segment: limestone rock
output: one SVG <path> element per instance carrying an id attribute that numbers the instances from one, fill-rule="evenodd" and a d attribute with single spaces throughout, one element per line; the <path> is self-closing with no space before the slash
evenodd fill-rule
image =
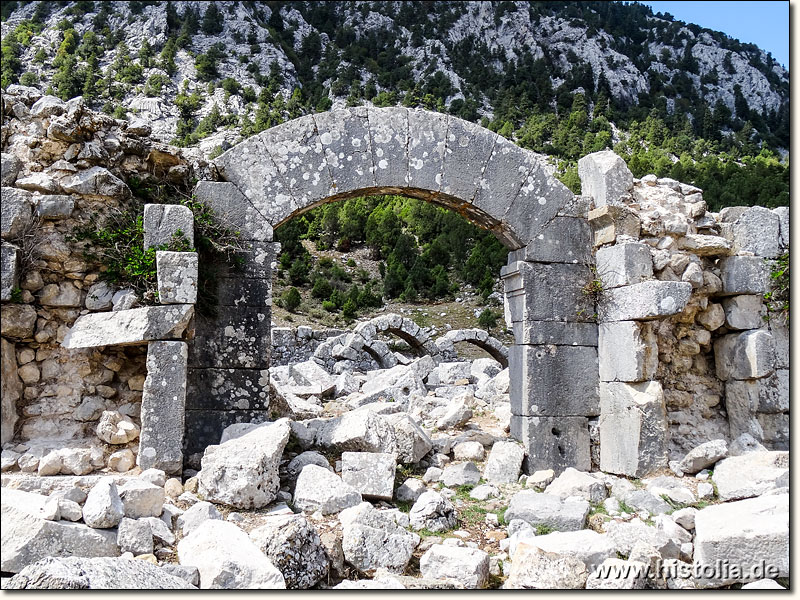
<path id="1" fill-rule="evenodd" d="M 616 381 L 633 382 L 646 381 L 654 378 L 658 367 L 658 347 L 656 337 L 650 324 L 633 321 L 620 321 L 608 323 L 599 323 L 598 328 L 598 356 L 600 381 Z"/>
<path id="2" fill-rule="evenodd" d="M 194 304 L 197 299 L 198 258 L 197 252 L 186 252 L 156 251 L 158 293 L 158 299 L 161 304 Z"/>
<path id="3" fill-rule="evenodd" d="M 284 576 L 250 539 L 246 533 L 230 522 L 218 520 L 207 520 L 190 534 L 178 543 L 178 557 L 182 565 L 191 565 L 197 567 L 200 574 L 200 589 L 286 589 Z"/>
<path id="4" fill-rule="evenodd" d="M 620 198 L 633 188 L 633 176 L 622 158 L 609 149 L 584 156 L 578 162 L 578 172 L 581 182 L 581 190 L 583 194 L 592 197 L 597 208 L 610 204 L 620 204 Z"/>
<path id="5" fill-rule="evenodd" d="M 330 448 L 343 451 L 382 452 L 394 452 L 396 445 L 394 432 L 388 419 L 366 408 L 360 410 L 352 411 L 330 420 L 319 428 L 316 438 L 317 444 L 325 448 Z"/>
<path id="6" fill-rule="evenodd" d="M 744 294 L 730 297 L 723 300 L 726 324 L 732 329 L 742 330 L 747 329 L 758 329 L 764 324 L 764 320 L 762 316 L 763 302 L 761 296 Z"/>
<path id="7" fill-rule="evenodd" d="M 177 526 L 184 537 L 188 535 L 203 523 L 208 520 L 220 520 L 223 518 L 221 514 L 214 505 L 206 501 L 201 501 L 195 503 L 178 517 L 177 522 Z"/>
<path id="8" fill-rule="evenodd" d="M 493 446 L 485 466 L 483 475 L 486 480 L 492 483 L 512 483 L 517 481 L 522 463 L 525 453 L 523 448 L 518 444 L 514 442 L 496 442 Z"/>
<path id="9" fill-rule="evenodd" d="M 342 544 L 345 560 L 360 572 L 369 575 L 374 574 L 377 569 L 386 569 L 391 572 L 402 573 L 412 556 L 414 550 L 420 542 L 420 537 L 398 526 L 392 518 L 365 502 L 342 511 L 339 516 L 343 531 Z"/>
<path id="10" fill-rule="evenodd" d="M 616 556 L 616 550 L 614 545 L 606 536 L 591 530 L 587 529 L 578 531 L 562 532 L 557 532 L 525 538 L 520 543 L 539 548 L 543 551 L 576 558 L 585 564 L 589 572 L 593 572 L 603 561 Z"/>
<path id="11" fill-rule="evenodd" d="M 357 452 L 343 452 L 342 457 L 342 468 L 341 477 L 343 482 L 358 491 L 363 497 L 386 500 L 391 500 L 393 495 L 396 461 L 394 454 Z"/>
<path id="12" fill-rule="evenodd" d="M 723 458 L 727 455 L 728 451 L 727 443 L 721 439 L 706 442 L 700 445 L 691 450 L 681 461 L 679 466 L 680 470 L 687 474 L 694 474 L 706 468 L 712 467 L 715 463 Z"/>
<path id="13" fill-rule="evenodd" d="M 589 503 L 583 500 L 572 501 L 566 502 L 557 496 L 538 493 L 532 490 L 524 490 L 513 496 L 504 518 L 508 522 L 514 519 L 520 519 L 534 526 L 542 525 L 557 531 L 577 531 L 584 527 L 590 508 Z"/>
<path id="14" fill-rule="evenodd" d="M 720 499 L 725 501 L 742 499 L 762 495 L 774 489 L 787 486 L 789 473 L 789 453 L 782 451 L 772 451 L 770 452 L 753 452 L 739 456 L 726 458 L 718 463 L 714 469 L 713 480 L 716 485 Z"/>
<path id="15" fill-rule="evenodd" d="M 481 476 L 480 472 L 475 464 L 470 461 L 465 463 L 461 463 L 449 465 L 443 470 L 441 480 L 446 487 L 456 487 L 466 485 L 476 485 L 479 481 Z"/>
<path id="16" fill-rule="evenodd" d="M 126 184 L 106 169 L 99 166 L 95 166 L 61 180 L 61 186 L 65 192 L 88 196 L 95 196 L 111 198 L 124 197 L 130 195 L 130 190 Z"/>
<path id="17" fill-rule="evenodd" d="M 297 480 L 294 495 L 294 504 L 298 509 L 308 512 L 314 512 L 318 510 L 324 514 L 337 514 L 346 508 L 360 504 L 362 500 L 361 494 L 357 490 L 346 484 L 334 473 L 326 469 L 313 464 L 308 464 L 302 470 Z"/>
<path id="18" fill-rule="evenodd" d="M 415 503 L 419 496 L 427 490 L 426 485 L 421 480 L 413 478 L 407 478 L 397 489 L 395 493 L 395 497 L 398 502 L 402 502 Z"/>
<path id="19" fill-rule="evenodd" d="M 137 478 L 129 478 L 119 489 L 119 495 L 124 507 L 125 516 L 133 518 L 150 517 L 159 517 L 162 513 L 165 496 L 163 487 L 158 486 Z"/>
<path id="20" fill-rule="evenodd" d="M 604 247 L 597 250 L 596 258 L 597 273 L 604 290 L 639 283 L 653 278 L 653 265 L 649 247 L 645 243 L 631 243 Z"/>
<path id="21" fill-rule="evenodd" d="M 489 575 L 489 555 L 484 551 L 479 549 L 454 546 L 434 545 L 420 558 L 420 571 L 423 577 L 434 579 L 453 579 L 468 589 L 480 589 L 487 586 Z"/>
<path id="22" fill-rule="evenodd" d="M 636 561 L 627 561 L 617 558 L 608 558 L 587 578 L 586 589 L 640 590 L 645 589 L 647 580 L 647 564 Z"/>
<path id="23" fill-rule="evenodd" d="M 646 320 L 679 314 L 685 307 L 688 302 L 692 289 L 692 284 L 685 282 L 663 281 L 645 281 L 645 282 L 604 291 L 598 306 L 600 319 L 604 321 Z"/>
<path id="24" fill-rule="evenodd" d="M 193 305 L 170 305 L 168 306 L 153 306 L 135 309 L 118 310 L 108 313 L 96 313 L 84 315 L 78 318 L 64 338 L 62 346 L 69 349 L 114 345 L 122 345 L 137 344 L 153 340 L 172 339 L 181 338 L 193 314 Z"/>
<path id="25" fill-rule="evenodd" d="M 123 518 L 118 527 L 117 534 L 117 543 L 121 552 L 130 552 L 137 556 L 143 554 L 153 554 L 153 536 L 150 524 L 146 519 L 137 519 Z"/>
<path id="26" fill-rule="evenodd" d="M 313 464 L 324 468 L 332 472 L 333 470 L 328 461 L 323 455 L 315 451 L 310 450 L 301 453 L 292 459 L 288 464 L 286 469 L 288 481 L 291 489 L 293 489 L 297 479 L 305 466 L 309 464 Z"/>
<path id="27" fill-rule="evenodd" d="M 290 428 L 288 419 L 282 419 L 269 426 L 256 428 L 244 436 L 230 440 L 220 445 L 207 447 L 202 460 L 202 468 L 198 476 L 200 493 L 208 500 L 244 509 L 261 508 L 274 500 L 279 487 L 278 468 L 283 450 L 289 438 Z"/>
<path id="28" fill-rule="evenodd" d="M 30 304 L 24 304 L 4 303 L 0 309 L 0 333 L 5 338 L 21 340 L 32 337 L 37 318 L 36 310 Z"/>
<path id="29" fill-rule="evenodd" d="M 394 430 L 395 446 L 398 461 L 402 463 L 417 463 L 432 449 L 432 443 L 428 435 L 419 425 L 416 420 L 406 413 L 398 413 L 387 417 Z"/>
<path id="30" fill-rule="evenodd" d="M 574 496 L 582 498 L 591 503 L 600 503 L 607 495 L 605 484 L 588 473 L 582 472 L 570 467 L 563 472 L 545 489 L 544 493 L 557 496 L 562 499 Z"/>
<path id="31" fill-rule="evenodd" d="M 105 442 L 111 444 L 124 444 L 135 440 L 139 435 L 139 428 L 129 419 L 125 417 L 117 411 L 103 411 L 95 431 L 98 437 Z"/>
<path id="32" fill-rule="evenodd" d="M 586 565 L 580 560 L 572 556 L 548 552 L 522 542 L 518 545 L 516 551 L 512 557 L 511 569 L 503 589 L 584 589 L 588 576 Z"/>
<path id="33" fill-rule="evenodd" d="M 447 531 L 454 528 L 457 523 L 457 517 L 453 505 L 438 493 L 434 491 L 427 491 L 420 495 L 409 512 L 410 525 L 414 530 L 426 529 L 433 532 Z"/>
<path id="34" fill-rule="evenodd" d="M 775 354 L 773 336 L 767 331 L 759 329 L 725 335 L 717 339 L 714 343 L 714 352 L 717 376 L 722 380 L 739 379 L 737 380 L 760 378 L 771 374 L 774 370 L 774 358 Z"/>
<path id="35" fill-rule="evenodd" d="M 99 480 L 89 492 L 83 507 L 83 520 L 90 528 L 109 528 L 117 526 L 124 516 L 125 511 L 116 486 L 112 478 L 104 477 Z"/>

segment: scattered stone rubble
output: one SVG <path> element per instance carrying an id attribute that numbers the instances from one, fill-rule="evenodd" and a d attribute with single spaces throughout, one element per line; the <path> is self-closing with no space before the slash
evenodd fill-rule
<path id="1" fill-rule="evenodd" d="M 669 589 L 780 585 L 788 579 L 788 326 L 765 313 L 762 296 L 769 289 L 768 260 L 788 248 L 788 210 L 754 207 L 708 212 L 698 188 L 650 175 L 637 181 L 613 152 L 595 153 L 578 163 L 585 195 L 552 210 L 541 235 L 521 247 L 512 226 L 525 212 L 502 213 L 503 235 L 517 246 L 503 272 L 507 323 L 517 342 L 510 350 L 480 330 L 459 330 L 435 339 L 406 317 L 386 313 L 348 332 L 270 331 L 272 225 L 255 229 L 243 191 L 212 178 L 206 164 L 144 139 L 125 124 L 21 86 L 11 86 L 3 97 L 2 494 L 2 555 L 3 587 L 14 588 L 196 588 L 346 588 Z M 217 321 L 195 314 L 198 264 L 195 253 L 159 253 L 159 306 L 144 306 L 132 291 L 113 289 L 86 260 L 73 234 L 92 212 L 116 209 L 131 195 L 125 180 L 152 174 L 178 181 L 194 173 L 208 180 L 199 193 L 216 207 L 236 205 L 250 243 L 244 278 L 227 277 Z M 147 205 L 144 214 L 147 244 L 192 231 L 191 216 L 175 207 Z M 21 275 L 22 234 L 33 223 L 39 234 L 38 257 Z M 422 115 L 404 109 L 379 113 L 389 131 Z M 483 348 L 491 358 L 459 360 L 453 345 L 466 340 Z M 233 178 L 257 177 L 228 156 L 216 166 Z M 391 351 L 380 335 L 396 335 L 411 347 L 411 356 Z M 501 193 L 487 186 L 476 197 L 489 212 Z M 452 120 L 457 134 L 485 141 L 483 132 Z M 305 119 L 291 130 L 307 142 L 316 132 Z M 357 111 L 343 111 L 340 118 L 354 127 L 368 118 Z M 741 567 L 737 572 L 708 569 L 723 559 Z M 594 277 L 601 283 L 596 299 L 583 292 Z M 449 192 L 464 173 L 448 172 Z M 377 174 L 389 186 L 399 174 Z M 322 129 L 339 127 L 320 115 Z M 379 140 L 371 151 L 393 151 Z"/>

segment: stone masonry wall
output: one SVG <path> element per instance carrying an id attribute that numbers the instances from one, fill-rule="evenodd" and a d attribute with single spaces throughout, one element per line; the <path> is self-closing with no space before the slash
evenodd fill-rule
<path id="1" fill-rule="evenodd" d="M 325 329 L 315 330 L 307 326 L 299 326 L 295 328 L 289 327 L 276 327 L 271 329 L 271 343 L 272 347 L 271 364 L 275 366 L 283 366 L 304 361 L 310 359 L 320 344 L 329 338 L 348 333 L 344 330 L 334 329 Z"/>

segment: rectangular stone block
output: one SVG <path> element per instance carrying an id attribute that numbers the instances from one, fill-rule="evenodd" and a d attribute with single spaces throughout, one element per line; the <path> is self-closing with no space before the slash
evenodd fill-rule
<path id="1" fill-rule="evenodd" d="M 570 466 L 580 471 L 589 471 L 591 467 L 588 419 L 584 417 L 526 417 L 511 414 L 510 435 L 523 444 L 527 455 L 522 467 L 526 474 L 531 474 L 538 470 L 552 469 L 558 474 Z"/>
<path id="2" fill-rule="evenodd" d="M 326 163 L 331 174 L 335 194 L 343 194 L 374 186 L 375 182 L 367 107 L 354 107 L 346 109 L 337 109 L 313 115 L 325 155 Z"/>
<path id="3" fill-rule="evenodd" d="M 272 279 L 262 278 L 224 277 L 217 280 L 216 292 L 219 306 L 242 306 L 259 307 L 270 305 L 272 300 Z"/>
<path id="4" fill-rule="evenodd" d="M 280 251 L 280 244 L 276 242 L 249 242 L 245 244 L 245 249 L 237 254 L 240 260 L 235 266 L 227 265 L 220 274 L 221 276 L 240 277 L 255 279 L 271 279 L 273 271 L 276 266 L 277 256 Z"/>
<path id="5" fill-rule="evenodd" d="M 75 202 L 73 197 L 69 195 L 45 195 L 38 197 L 34 215 L 43 220 L 59 220 L 69 218 L 73 212 Z"/>
<path id="6" fill-rule="evenodd" d="M 216 317 L 197 315 L 195 337 L 190 344 L 190 353 L 189 364 L 194 367 L 235 368 L 244 369 L 263 369 L 268 367 L 271 346 L 270 339 L 270 307 L 243 307 L 219 306 Z"/>
<path id="7" fill-rule="evenodd" d="M 536 346 L 514 345 L 509 350 L 510 386 L 511 414 L 526 416 L 595 416 L 599 414 L 597 349 L 587 346 L 560 346 L 546 345 Z"/>
<path id="8" fill-rule="evenodd" d="M 691 283 L 670 281 L 647 281 L 641 283 L 603 291 L 598 304 L 598 311 L 601 322 L 637 320 L 650 320 L 678 314 L 683 310 L 688 302 L 692 289 Z"/>
<path id="9" fill-rule="evenodd" d="M 409 131 L 409 186 L 434 191 L 440 190 L 441 180 L 440 175 L 442 171 L 446 145 L 446 139 L 448 127 L 448 116 L 444 114 L 434 113 L 417 109 L 408 109 Z"/>
<path id="10" fill-rule="evenodd" d="M 187 410 L 268 410 L 270 401 L 269 392 L 269 369 L 238 369 L 192 368 L 189 373 L 187 400 Z"/>
<path id="11" fill-rule="evenodd" d="M 789 247 L 790 235 L 790 210 L 788 206 L 783 206 L 773 209 L 773 212 L 778 215 L 779 219 L 780 235 L 780 246 L 783 251 Z"/>
<path id="12" fill-rule="evenodd" d="M 13 290 L 18 287 L 19 274 L 18 269 L 19 265 L 17 249 L 12 246 L 3 244 L 0 248 L 0 301 L 7 302 L 12 299 Z"/>
<path id="13" fill-rule="evenodd" d="M 775 366 L 779 369 L 788 369 L 790 364 L 789 349 L 789 327 L 785 320 L 778 316 L 773 316 L 768 323 L 769 330 L 773 337 L 775 353 Z"/>
<path id="14" fill-rule="evenodd" d="M 754 256 L 731 256 L 719 260 L 720 276 L 722 283 L 722 295 L 745 294 L 753 294 L 762 295 L 768 290 L 769 270 L 767 263 L 763 258 Z"/>
<path id="15" fill-rule="evenodd" d="M 0 202 L 0 237 L 4 240 L 12 240 L 20 235 L 31 219 L 33 199 L 33 193 L 24 190 L 8 187 L 2 187 L 2 202 Z"/>
<path id="16" fill-rule="evenodd" d="M 160 304 L 196 304 L 197 296 L 198 268 L 198 256 L 196 252 L 184 252 L 156 251 L 157 278 L 159 299 Z"/>
<path id="17" fill-rule="evenodd" d="M 87 314 L 78 318 L 64 338 L 61 346 L 68 349 L 116 345 L 134 345 L 157 340 L 180 339 L 184 334 L 194 313 L 194 306 L 187 304 L 177 305 L 154 306 L 109 312 Z"/>
<path id="18" fill-rule="evenodd" d="M 598 324 L 598 352 L 600 381 L 613 381 L 636 382 L 654 379 L 658 365 L 658 349 L 657 340 L 650 324 L 631 321 L 621 321 Z"/>
<path id="19" fill-rule="evenodd" d="M 641 232 L 641 221 L 638 215 L 626 207 L 605 205 L 588 212 L 588 222 L 594 234 L 594 247 L 615 243 L 617 235 L 624 235 L 638 239 Z"/>
<path id="20" fill-rule="evenodd" d="M 781 252 L 780 216 L 771 210 L 761 206 L 754 206 L 746 209 L 732 225 L 731 230 L 735 252 L 750 252 L 757 256 L 766 257 L 775 257 Z"/>
<path id="21" fill-rule="evenodd" d="M 480 165 L 484 166 L 472 204 L 479 209 L 497 220 L 501 220 L 517 197 L 530 171 L 535 165 L 528 152 L 502 136 L 496 136 L 488 160 Z M 492 139 L 488 137 L 487 143 Z"/>
<path id="22" fill-rule="evenodd" d="M 185 426 L 185 405 L 186 395 L 188 346 L 183 342 L 158 342 L 149 342 L 147 357 L 147 375 L 143 389 L 141 407 L 141 429 L 137 465 L 143 469 L 154 468 L 160 469 L 170 474 L 178 474 L 182 472 L 183 464 L 183 438 Z"/>
<path id="23" fill-rule="evenodd" d="M 771 374 L 775 368 L 775 354 L 772 335 L 767 330 L 761 329 L 725 335 L 717 339 L 714 343 L 714 351 L 717 377 L 722 380 L 736 379 L 740 380 L 761 378 Z"/>
<path id="24" fill-rule="evenodd" d="M 570 346 L 598 346 L 598 324 L 590 322 L 527 321 L 519 321 L 512 324 L 512 328 L 516 344 L 535 345 L 550 344 Z"/>
<path id="25" fill-rule="evenodd" d="M 775 450 L 789 450 L 790 419 L 788 413 L 769 414 L 761 413 L 757 413 L 756 418 L 760 425 L 763 432 L 762 442 L 768 449 Z"/>
<path id="26" fill-rule="evenodd" d="M 540 230 L 526 247 L 510 254 L 509 261 L 519 260 L 524 261 L 554 263 L 588 264 L 592 261 L 591 252 L 591 231 L 587 221 L 581 218 L 563 217 L 555 217 L 552 221 Z"/>
<path id="27" fill-rule="evenodd" d="M 582 193 L 593 197 L 596 206 L 600 207 L 610 204 L 618 204 L 621 197 L 629 192 L 633 186 L 633 176 L 622 158 L 611 150 L 604 150 L 581 157 L 578 162 L 578 172 L 581 182 Z"/>
<path id="28" fill-rule="evenodd" d="M 756 418 L 756 412 L 758 408 L 760 388 L 756 381 L 728 381 L 725 385 L 725 403 L 731 438 L 733 440 L 746 433 L 752 436 L 759 441 L 763 440 L 763 431 L 760 424 Z"/>
<path id="29" fill-rule="evenodd" d="M 239 232 L 241 239 L 265 242 L 273 240 L 273 229 L 265 216 L 260 213 L 249 199 L 231 182 L 201 181 L 195 186 L 194 195 L 196 199 L 211 207 L 215 216 L 222 225 L 232 231 Z"/>
<path id="30" fill-rule="evenodd" d="M 368 107 L 367 112 L 370 131 L 370 138 L 375 186 L 396 186 L 407 181 L 409 164 L 408 145 L 409 132 L 408 119 L 408 109 L 400 107 L 380 108 Z"/>
<path id="31" fill-rule="evenodd" d="M 764 319 L 762 315 L 764 308 L 763 297 L 759 295 L 738 295 L 723 299 L 722 305 L 724 309 L 726 325 L 731 329 L 743 330 L 746 329 L 757 329 L 764 325 Z"/>
<path id="32" fill-rule="evenodd" d="M 599 420 L 600 450 L 600 469 L 606 472 L 635 477 L 639 477 L 665 467 L 668 459 L 668 425 L 662 386 L 657 380 L 634 384 L 600 382 L 600 404 L 601 412 Z"/>
<path id="33" fill-rule="evenodd" d="M 262 423 L 270 420 L 269 412 L 261 410 L 187 410 L 185 418 L 184 454 L 188 457 L 196 453 L 204 451 L 207 446 L 219 444 L 223 430 L 230 425 L 236 423 Z"/>
<path id="34" fill-rule="evenodd" d="M 169 245 L 177 234 L 181 234 L 194 248 L 194 219 L 192 211 L 187 206 L 160 204 L 144 204 L 144 248 L 147 249 L 153 246 Z"/>
<path id="35" fill-rule="evenodd" d="M 653 278 L 653 265 L 649 246 L 641 243 L 628 243 L 619 245 L 604 247 L 597 250 L 596 257 L 597 274 L 602 284 L 604 290 L 639 283 Z"/>
<path id="36" fill-rule="evenodd" d="M 508 265 L 501 270 L 510 316 L 512 322 L 529 321 L 553 321 L 584 322 L 593 320 L 595 309 L 590 297 L 583 291 L 591 278 L 591 273 L 585 265 L 532 263 L 519 261 Z"/>

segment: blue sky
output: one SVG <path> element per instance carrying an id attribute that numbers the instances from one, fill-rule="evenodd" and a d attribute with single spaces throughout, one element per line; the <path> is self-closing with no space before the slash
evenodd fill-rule
<path id="1" fill-rule="evenodd" d="M 721 1 L 717 0 L 706 1 L 654 0 L 641 2 L 651 7 L 654 13 L 665 12 L 672 14 L 675 19 L 696 24 L 714 30 L 721 31 L 742 42 L 754 43 L 765 51 L 771 52 L 773 57 L 785 67 L 789 68 L 789 0 Z"/>

